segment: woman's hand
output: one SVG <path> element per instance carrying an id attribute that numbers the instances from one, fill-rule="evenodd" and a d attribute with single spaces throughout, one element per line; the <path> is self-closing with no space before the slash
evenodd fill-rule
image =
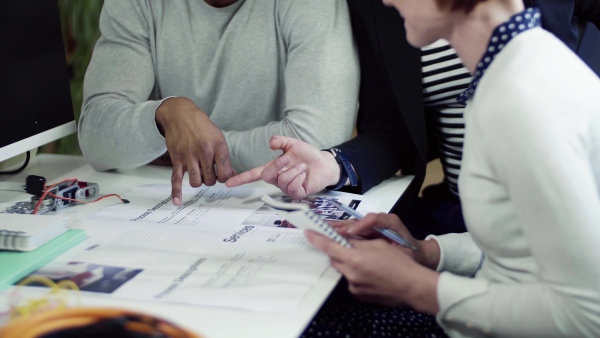
<path id="1" fill-rule="evenodd" d="M 399 306 L 408 305 L 420 311 L 436 314 L 439 310 L 437 299 L 437 282 L 439 274 L 415 262 L 409 255 L 410 250 L 379 239 L 375 240 L 351 240 L 352 248 L 346 248 L 326 237 L 313 231 L 306 231 L 306 236 L 311 243 L 330 257 L 332 267 L 344 275 L 348 281 L 350 292 L 362 300 L 392 306 Z"/>
<path id="2" fill-rule="evenodd" d="M 330 223 L 340 234 L 346 237 L 359 237 L 372 239 L 383 237 L 372 227 L 385 228 L 393 230 L 404 237 L 409 241 L 414 244 L 417 250 L 406 250 L 407 254 L 411 256 L 417 263 L 434 270 L 436 269 L 439 263 L 440 255 L 440 249 L 437 241 L 433 240 L 420 241 L 415 239 L 404 225 L 397 215 L 384 213 L 370 213 L 360 220 L 353 220 L 334 222 Z"/>

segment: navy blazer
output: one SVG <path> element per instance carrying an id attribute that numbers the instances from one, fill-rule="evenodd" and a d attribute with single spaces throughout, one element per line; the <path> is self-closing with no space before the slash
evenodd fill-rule
<path id="1" fill-rule="evenodd" d="M 403 174 L 415 174 L 415 179 L 396 204 L 392 212 L 401 215 L 410 208 L 410 203 L 418 194 L 424 178 L 427 162 L 437 157 L 436 141 L 433 137 L 431 115 L 423 106 L 420 50 L 409 45 L 406 40 L 403 21 L 396 10 L 383 5 L 381 0 L 348 0 L 353 29 L 360 56 L 361 78 L 357 124 L 358 136 L 338 146 L 347 155 L 360 177 L 360 187 L 348 191 L 362 193 L 401 170 Z M 592 22 L 600 29 L 600 0 L 524 0 L 525 5 L 539 7 L 542 13 L 542 26 L 553 33 L 575 51 L 579 39 L 579 30 L 574 16 Z"/>

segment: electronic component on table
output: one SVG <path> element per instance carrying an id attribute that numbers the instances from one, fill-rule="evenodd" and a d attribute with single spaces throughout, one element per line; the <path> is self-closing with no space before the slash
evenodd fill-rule
<path id="1" fill-rule="evenodd" d="M 307 204 L 301 203 L 288 203 L 274 200 L 274 199 L 267 195 L 263 195 L 261 198 L 269 207 L 277 211 L 285 211 L 285 214 L 281 214 L 284 218 L 298 228 L 304 230 L 311 230 L 316 231 L 332 239 L 339 244 L 347 247 L 351 247 L 350 243 L 332 227 L 322 219 L 315 213 L 311 211 Z"/>
<path id="2" fill-rule="evenodd" d="M 79 181 L 75 179 L 66 180 L 46 188 L 46 178 L 39 176 L 31 175 L 27 177 L 25 191 L 33 195 L 30 201 L 19 202 L 14 205 L 7 208 L 6 213 L 31 214 L 41 214 L 51 211 L 58 211 L 70 205 L 80 203 L 88 203 L 97 199 L 99 195 L 99 185 L 95 183 Z"/>

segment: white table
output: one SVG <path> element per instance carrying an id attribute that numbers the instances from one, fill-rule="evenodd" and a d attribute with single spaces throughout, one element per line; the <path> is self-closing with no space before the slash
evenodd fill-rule
<path id="1" fill-rule="evenodd" d="M 209 337 L 274 337 L 278 338 L 299 336 L 319 309 L 339 280 L 340 275 L 330 267 L 309 292 L 293 313 L 281 314 L 180 304 L 120 299 L 86 293 L 82 301 L 82 306 L 106 306 L 124 308 L 153 314 L 167 319 Z M 19 174 L 8 177 L 0 177 L 0 207 L 31 197 L 24 193 L 1 190 L 9 182 L 24 183 L 27 175 L 44 176 L 50 184 L 68 178 L 76 178 L 82 181 L 99 183 L 101 194 L 115 193 L 123 195 L 133 187 L 144 184 L 158 183 L 165 184 L 170 182 L 170 167 L 146 166 L 138 168 L 111 172 L 95 172 L 81 156 L 51 155 L 38 155 L 26 170 Z M 411 182 L 412 176 L 390 178 L 365 194 L 380 200 L 380 211 L 388 212 Z M 74 219 L 84 216 L 97 209 L 115 202 L 108 199 L 95 204 L 65 208 L 61 213 L 67 213 Z M 0 293 L 0 302 L 7 302 L 9 292 Z M 266 187 L 265 183 L 257 182 L 252 185 Z M 274 192 L 278 191 L 275 187 L 269 186 Z"/>

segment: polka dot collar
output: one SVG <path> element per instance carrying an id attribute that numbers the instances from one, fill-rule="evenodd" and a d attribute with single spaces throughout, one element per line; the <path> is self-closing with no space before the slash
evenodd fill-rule
<path id="1" fill-rule="evenodd" d="M 519 34 L 532 28 L 540 26 L 541 17 L 539 9 L 535 8 L 529 8 L 524 11 L 514 15 L 508 20 L 497 27 L 493 32 L 486 51 L 480 60 L 476 68 L 471 81 L 467 90 L 459 95 L 458 101 L 464 105 L 474 94 L 479 81 L 495 57 L 512 38 Z"/>

